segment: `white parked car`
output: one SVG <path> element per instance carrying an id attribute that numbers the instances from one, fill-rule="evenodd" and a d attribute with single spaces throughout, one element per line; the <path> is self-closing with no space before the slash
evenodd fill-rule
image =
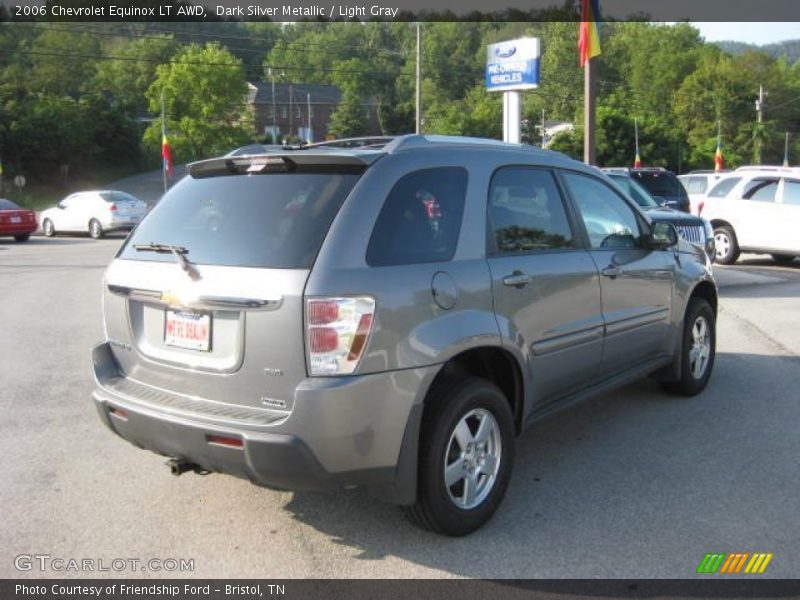
<path id="1" fill-rule="evenodd" d="M 695 170 L 677 177 L 689 196 L 690 206 L 690 212 L 695 215 L 699 215 L 698 208 L 700 202 L 712 187 L 722 178 L 732 172 L 729 170 L 724 170 L 717 172 L 710 170 Z"/>
<path id="2" fill-rule="evenodd" d="M 41 224 L 45 235 L 49 237 L 65 232 L 87 232 L 92 238 L 99 239 L 108 231 L 130 230 L 140 221 L 147 211 L 146 203 L 125 192 L 109 190 L 72 193 L 55 207 L 45 210 L 41 215 Z"/>
<path id="3" fill-rule="evenodd" d="M 717 262 L 723 264 L 733 264 L 742 252 L 771 254 L 777 262 L 788 263 L 800 254 L 800 235 L 796 226 L 800 221 L 800 169 L 775 167 L 744 167 L 722 178 L 699 203 L 699 213 L 709 221 L 714 229 Z"/>

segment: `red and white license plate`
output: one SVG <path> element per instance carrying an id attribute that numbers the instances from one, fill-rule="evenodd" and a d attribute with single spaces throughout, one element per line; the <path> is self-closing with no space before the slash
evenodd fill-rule
<path id="1" fill-rule="evenodd" d="M 210 350 L 211 314 L 196 313 L 189 311 L 182 311 L 166 310 L 165 319 L 165 344 L 170 346 L 206 352 Z"/>

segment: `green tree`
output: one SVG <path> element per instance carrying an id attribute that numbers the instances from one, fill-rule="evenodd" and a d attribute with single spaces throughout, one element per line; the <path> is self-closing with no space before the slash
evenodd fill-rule
<path id="1" fill-rule="evenodd" d="M 365 135 L 368 131 L 368 121 L 365 107 L 356 93 L 352 91 L 345 91 L 339 104 L 331 116 L 329 127 L 329 133 L 339 138 L 354 137 Z"/>
<path id="2" fill-rule="evenodd" d="M 248 141 L 252 134 L 252 116 L 246 104 L 247 87 L 241 61 L 216 43 L 201 46 L 193 44 L 184 48 L 171 63 L 159 65 L 155 79 L 146 93 L 150 111 L 156 115 L 160 115 L 163 94 L 171 146 L 177 159 L 182 161 L 224 153 Z M 154 156 L 161 142 L 161 121 L 157 118 L 144 133 L 144 142 Z"/>

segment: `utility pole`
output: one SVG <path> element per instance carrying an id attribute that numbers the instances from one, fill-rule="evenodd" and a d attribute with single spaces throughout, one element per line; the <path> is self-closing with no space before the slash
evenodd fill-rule
<path id="1" fill-rule="evenodd" d="M 421 62 L 421 26 L 419 22 L 416 25 L 416 115 L 415 132 L 419 135 L 421 132 L 421 77 L 422 73 Z"/>
<path id="2" fill-rule="evenodd" d="M 272 143 L 277 145 L 278 141 L 278 132 L 276 124 L 276 109 L 275 88 L 275 84 L 273 72 L 271 66 L 268 70 L 271 81 L 272 103 Z"/>
<path id="3" fill-rule="evenodd" d="M 588 165 L 594 165 L 596 161 L 595 144 L 595 97 L 596 89 L 593 62 L 593 58 L 588 58 L 585 63 L 584 70 L 585 75 L 584 80 L 584 161 Z"/>
<path id="4" fill-rule="evenodd" d="M 312 144 L 313 140 L 312 115 L 310 96 L 310 93 L 307 93 L 307 115 L 308 115 L 307 119 L 308 123 L 307 122 L 308 128 L 308 142 Z"/>
<path id="5" fill-rule="evenodd" d="M 755 141 L 755 152 L 756 164 L 761 164 L 762 154 L 762 137 L 763 133 L 760 126 L 763 124 L 763 112 L 766 93 L 762 84 L 759 87 L 759 96 L 756 101 L 757 121 L 759 125 L 757 132 L 758 134 Z"/>
<path id="6" fill-rule="evenodd" d="M 290 82 L 289 87 L 289 138 L 292 134 L 293 124 L 293 86 Z"/>
<path id="7" fill-rule="evenodd" d="M 542 108 L 541 129 L 541 146 L 543 150 L 545 146 L 545 110 L 546 109 Z"/>

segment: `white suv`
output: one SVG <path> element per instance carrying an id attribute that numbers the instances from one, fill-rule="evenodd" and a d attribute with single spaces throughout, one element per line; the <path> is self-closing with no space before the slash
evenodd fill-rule
<path id="1" fill-rule="evenodd" d="M 100 239 L 106 232 L 120 230 L 130 230 L 140 221 L 147 211 L 147 203 L 125 192 L 111 190 L 79 192 L 72 194 L 53 207 L 42 212 L 41 218 L 42 228 L 45 235 L 51 237 L 62 232 L 88 232 L 92 238 Z"/>
<path id="2" fill-rule="evenodd" d="M 689 197 L 691 214 L 699 215 L 698 208 L 700 203 L 711 188 L 721 179 L 727 176 L 732 171 L 726 170 L 716 172 L 712 170 L 695 170 L 677 177 L 679 181 L 686 191 Z"/>
<path id="3" fill-rule="evenodd" d="M 741 251 L 769 254 L 779 263 L 789 263 L 800 254 L 800 237 L 797 233 L 796 225 L 800 220 L 800 168 L 764 167 L 742 167 L 719 181 L 698 204 L 699 213 L 711 223 L 714 229 L 717 262 L 723 264 L 735 263 Z"/>

